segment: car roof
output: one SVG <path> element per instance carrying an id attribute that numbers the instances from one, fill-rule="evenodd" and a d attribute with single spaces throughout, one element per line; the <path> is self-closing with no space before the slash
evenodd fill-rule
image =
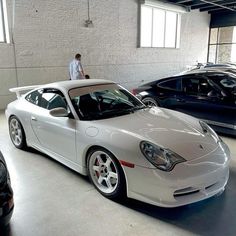
<path id="1" fill-rule="evenodd" d="M 182 73 L 175 76 L 175 77 L 183 75 L 189 75 L 204 74 L 208 75 L 215 74 L 230 74 L 230 72 L 224 71 L 219 69 L 217 70 L 218 69 L 203 68 L 201 69 L 194 69 L 190 71 L 186 71 Z"/>
<path id="2" fill-rule="evenodd" d="M 109 80 L 99 79 L 85 79 L 81 80 L 71 80 L 55 82 L 47 84 L 40 86 L 40 88 L 62 88 L 66 90 L 71 90 L 69 89 L 80 87 L 84 87 L 96 85 L 109 84 L 115 84 L 115 82 Z"/>

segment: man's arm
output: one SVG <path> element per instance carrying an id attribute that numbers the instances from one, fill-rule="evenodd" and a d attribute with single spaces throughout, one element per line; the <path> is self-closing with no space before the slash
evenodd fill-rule
<path id="1" fill-rule="evenodd" d="M 79 63 L 79 72 L 81 77 L 84 78 L 85 78 L 85 76 L 83 68 L 80 62 Z"/>

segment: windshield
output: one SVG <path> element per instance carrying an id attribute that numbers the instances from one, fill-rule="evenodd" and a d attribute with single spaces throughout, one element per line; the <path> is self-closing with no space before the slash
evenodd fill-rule
<path id="1" fill-rule="evenodd" d="M 223 74 L 218 74 L 217 77 L 215 75 L 209 76 L 208 77 L 213 80 L 213 82 L 217 83 L 222 89 L 230 94 L 234 94 L 236 91 L 236 75 L 231 73 L 225 73 Z M 215 79 L 213 78 L 217 78 L 217 80 Z"/>
<path id="2" fill-rule="evenodd" d="M 77 113 L 81 120 L 94 120 L 110 118 L 123 115 L 129 114 L 145 107 L 146 106 L 142 103 L 135 97 L 126 90 L 120 86 L 116 84 L 108 84 L 104 85 L 98 85 L 86 87 L 77 88 L 69 90 L 69 95 L 73 105 Z"/>

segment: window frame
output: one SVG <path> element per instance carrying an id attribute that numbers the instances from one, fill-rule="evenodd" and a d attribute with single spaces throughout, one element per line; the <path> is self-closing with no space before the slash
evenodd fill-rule
<path id="1" fill-rule="evenodd" d="M 187 86 L 186 85 L 186 80 L 188 83 L 191 79 L 196 80 L 198 80 L 197 86 L 199 85 L 199 82 L 202 77 L 203 76 L 195 75 L 190 75 L 182 77 L 182 85 L 183 91 L 185 95 L 190 96 L 198 97 L 199 95 L 198 88 L 197 88 L 197 92 L 190 92 L 186 90 Z"/>
<path id="2" fill-rule="evenodd" d="M 31 104 L 36 105 L 34 106 L 42 107 L 38 104 L 36 104 L 36 103 L 29 100 L 29 95 L 30 97 L 33 93 L 38 92 L 39 96 L 38 94 L 39 98 L 39 102 L 38 103 L 42 102 L 41 101 L 41 98 L 43 91 L 42 89 L 39 89 L 32 91 L 25 96 L 25 100 Z"/>
<path id="3" fill-rule="evenodd" d="M 226 27 L 218 27 L 210 28 L 209 31 L 208 47 L 207 60 L 209 62 L 216 63 L 214 64 L 221 63 L 219 60 L 219 56 L 220 46 L 230 46 L 232 47 L 233 45 L 236 46 L 236 41 L 233 41 L 233 38 L 231 42 L 230 42 L 226 40 L 225 42 L 221 42 L 220 39 L 221 32 L 221 28 L 227 28 L 236 27 L 236 26 L 230 26 Z M 210 61 L 211 52 L 211 48 L 214 47 L 216 48 L 212 50 L 216 51 L 214 53 L 214 61 Z M 212 42 L 213 33 L 211 32 L 214 30 L 216 30 L 216 42 Z M 235 28 L 234 30 L 236 30 Z M 231 61 L 231 58 L 230 59 Z"/>
<path id="4" fill-rule="evenodd" d="M 157 86 L 163 89 L 169 90 L 171 91 L 182 92 L 183 90 L 182 78 L 180 77 L 176 77 L 178 78 L 171 78 L 164 80 L 166 81 L 160 81 L 158 84 L 157 82 Z M 175 79 L 176 81 L 179 80 L 181 86 L 180 90 L 171 88 L 169 87 L 165 87 L 160 84 L 162 84 L 170 81 L 174 81 Z"/>
<path id="5" fill-rule="evenodd" d="M 69 105 L 65 96 L 63 92 L 60 90 L 56 88 L 44 88 L 42 91 L 41 98 L 40 102 L 42 102 L 43 94 L 50 93 L 57 95 L 63 98 L 64 101 L 66 106 L 67 106 L 67 109 L 71 109 L 69 107 Z M 50 100 L 46 102 L 48 102 L 48 103 L 47 107 L 43 107 L 40 103 L 39 106 L 40 107 L 49 111 L 52 110 L 48 108 L 51 101 Z M 53 107 L 52 109 L 54 109 Z"/>
<path id="6" fill-rule="evenodd" d="M 38 89 L 33 91 L 29 93 L 25 96 L 25 100 L 32 104 L 37 106 L 41 108 L 50 111 L 48 110 L 51 110 L 46 107 L 42 106 L 42 98 L 43 94 L 48 93 L 54 93 L 56 96 L 56 94 L 62 97 L 62 99 L 63 97 L 66 104 L 67 108 L 69 108 L 69 105 L 67 100 L 66 97 L 62 91 L 56 88 L 44 88 L 42 89 Z M 39 100 L 38 104 L 35 103 L 30 101 L 28 98 L 32 93 L 36 93 L 34 92 L 38 92 L 39 96 Z M 48 103 L 50 102 L 49 100 Z M 53 91 L 50 91 L 51 90 Z"/>
<path id="7" fill-rule="evenodd" d="M 210 82 L 208 82 L 212 80 L 207 76 L 209 75 L 201 75 L 197 74 L 193 76 L 190 76 L 182 77 L 182 85 L 183 91 L 186 96 L 199 97 L 208 97 L 207 94 L 209 93 L 204 93 L 199 91 L 199 88 L 201 80 L 205 80 L 210 88 L 216 92 L 218 93 L 218 92 L 214 85 Z M 198 88 L 197 89 L 197 93 L 191 93 L 185 90 L 186 86 L 186 84 L 184 80 L 189 80 L 191 79 L 197 79 L 198 81 L 198 85 L 197 83 Z"/>
<path id="8" fill-rule="evenodd" d="M 151 6 L 143 4 L 141 4 L 140 11 L 140 23 L 139 42 L 139 47 L 142 48 L 162 48 L 175 49 L 179 49 L 180 47 L 180 39 L 181 21 L 181 13 L 173 10 L 164 9 L 156 6 Z M 154 29 L 154 14 L 155 10 L 163 11 L 164 13 L 164 35 L 162 35 L 163 41 L 163 46 L 153 46 L 157 43 L 153 43 L 154 33 L 153 35 Z M 148 8 L 150 8 L 152 13 L 151 14 L 151 18 L 152 20 L 151 25 L 151 29 L 150 42 L 151 40 L 150 46 L 143 46 L 142 43 L 142 9 L 143 7 Z M 175 32 L 175 41 L 174 46 L 166 46 L 166 39 L 167 29 L 166 31 L 167 14 L 168 12 L 177 14 L 176 15 Z"/>
<path id="9" fill-rule="evenodd" d="M 10 43 L 10 39 L 9 30 L 8 22 L 7 11 L 6 0 L 0 0 L 0 9 L 2 17 L 1 16 L 2 20 L 2 27 L 3 41 L 0 41 L 0 44 L 6 43 Z"/>

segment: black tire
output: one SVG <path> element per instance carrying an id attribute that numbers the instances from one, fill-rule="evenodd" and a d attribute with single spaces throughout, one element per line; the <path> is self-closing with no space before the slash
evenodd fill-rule
<path id="1" fill-rule="evenodd" d="M 15 116 L 11 116 L 9 119 L 9 134 L 12 142 L 16 148 L 24 150 L 27 148 L 26 139 L 25 133 L 22 125 L 18 118 Z"/>
<path id="2" fill-rule="evenodd" d="M 96 147 L 91 150 L 88 154 L 87 163 L 87 170 L 90 180 L 98 191 L 104 196 L 110 199 L 116 200 L 121 199 L 127 196 L 126 193 L 126 183 L 124 173 L 118 161 L 112 153 L 105 149 L 101 147 Z M 105 164 L 109 162 L 110 160 L 110 164 L 106 166 Z"/>
<path id="3" fill-rule="evenodd" d="M 159 103 L 158 105 L 157 101 L 150 97 L 147 97 L 142 100 L 142 101 L 145 105 L 150 106 L 159 106 Z"/>

